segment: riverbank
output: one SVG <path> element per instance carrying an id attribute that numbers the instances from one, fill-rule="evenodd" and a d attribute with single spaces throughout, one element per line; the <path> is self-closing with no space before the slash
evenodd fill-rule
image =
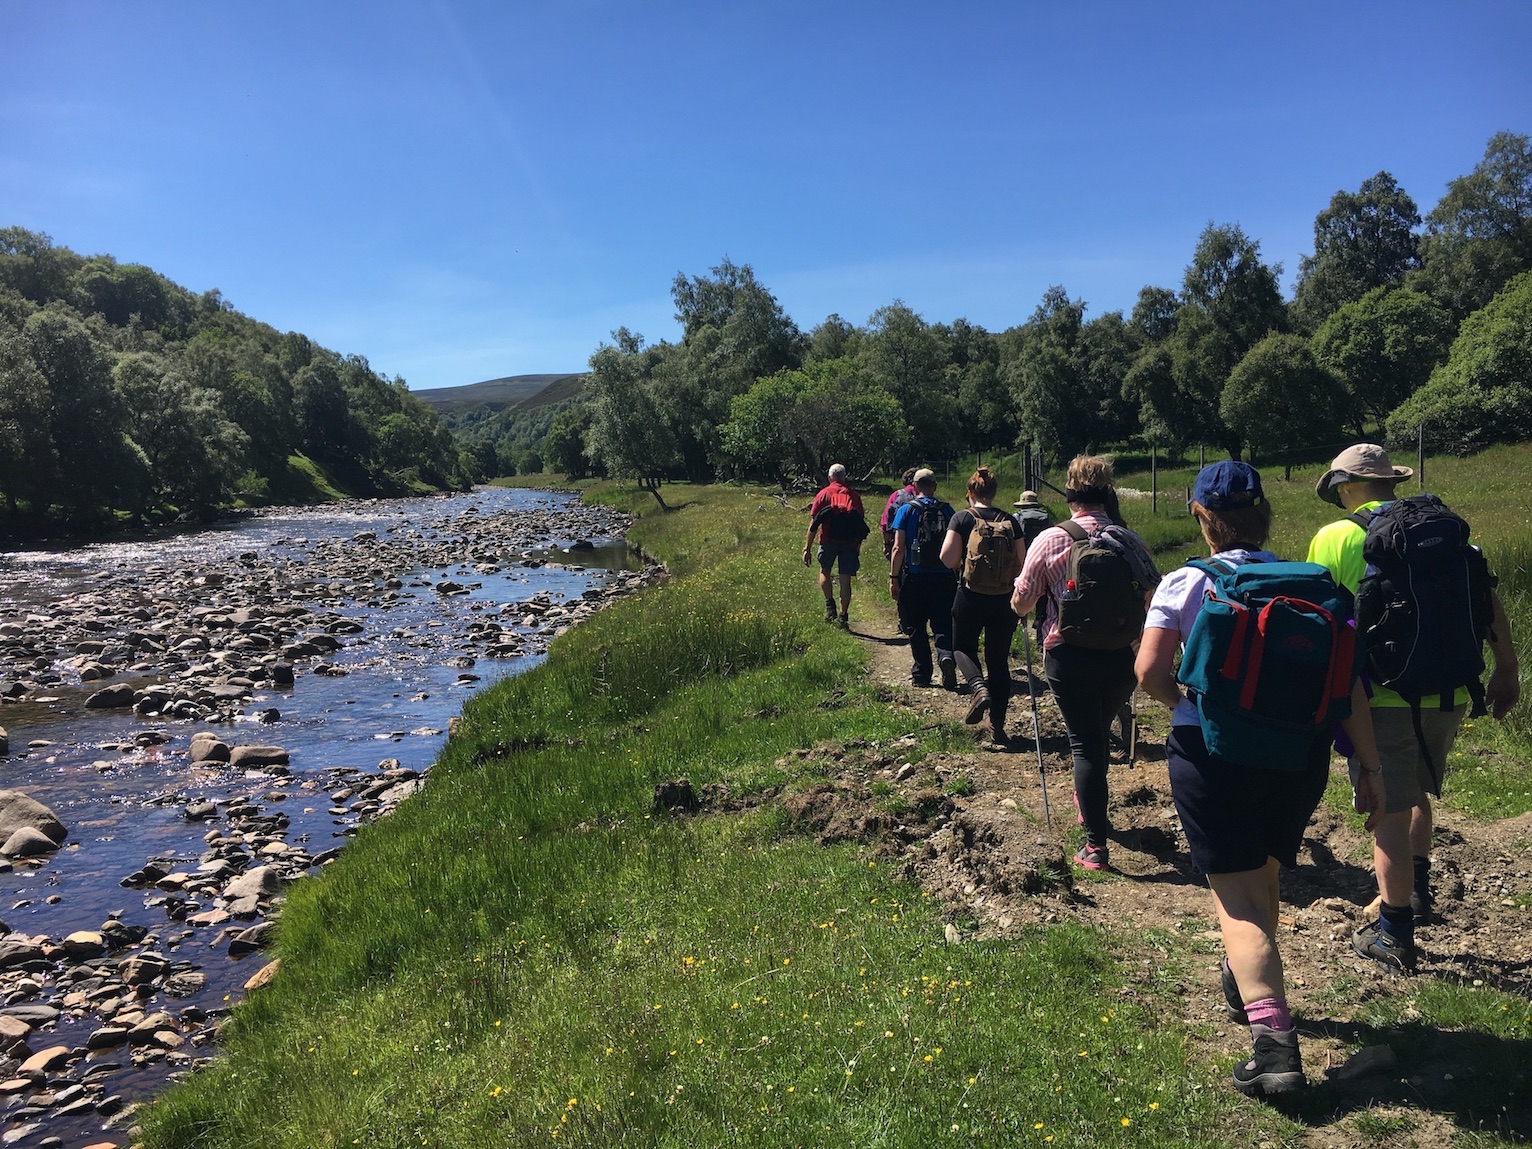
<path id="1" fill-rule="evenodd" d="M 658 570 L 621 569 L 625 515 L 530 492 L 486 492 L 476 495 L 356 502 L 320 510 L 272 512 L 219 532 L 2 556 L 6 594 L 0 602 L 0 714 L 12 741 L 2 783 L 44 798 L 69 825 L 62 850 L 0 860 L 0 896 L 11 895 L 0 947 L 0 1115 L 7 1144 L 92 1145 L 140 1099 L 204 1055 L 274 931 L 274 915 L 290 885 L 330 864 L 350 837 L 418 788 L 461 701 L 483 683 L 536 663 L 557 634 L 652 580 Z"/>
<path id="2" fill-rule="evenodd" d="M 867 673 L 869 643 L 894 641 L 863 581 L 850 633 L 823 625 L 811 574 L 798 564 L 804 521 L 763 491 L 677 488 L 672 515 L 644 514 L 629 533 L 681 577 L 612 608 L 556 641 L 545 666 L 474 698 L 424 792 L 358 838 L 321 878 L 293 889 L 278 934 L 281 974 L 239 1007 L 227 1030 L 227 1053 L 142 1115 L 146 1146 L 533 1144 L 929 1144 L 951 1141 L 1229 1145 L 1288 1135 L 1291 1125 L 1220 1088 L 1220 1067 L 1195 1056 L 1182 1029 L 1160 1025 L 1176 985 L 1124 976 L 1140 960 L 1135 940 L 1068 920 L 971 939 L 968 915 L 923 892 L 909 851 L 947 827 L 971 782 L 943 768 L 944 757 L 973 745 L 961 723 L 907 703 Z M 851 821 L 820 820 L 818 795 L 853 773 L 868 801 Z"/>

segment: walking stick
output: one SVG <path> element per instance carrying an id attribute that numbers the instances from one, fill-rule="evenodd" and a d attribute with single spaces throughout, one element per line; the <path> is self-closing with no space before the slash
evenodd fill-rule
<path id="1" fill-rule="evenodd" d="M 1040 729 L 1032 668 L 1029 629 L 1027 621 L 1022 619 L 1022 628 L 1027 667 L 1028 694 L 1030 699 L 1034 740 L 1038 762 L 1046 827 L 1051 828 L 1051 818 L 1045 772 L 1040 741 Z"/>

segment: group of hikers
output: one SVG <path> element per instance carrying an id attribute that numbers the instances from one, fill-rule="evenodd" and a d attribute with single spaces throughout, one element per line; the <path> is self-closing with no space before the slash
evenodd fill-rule
<path id="1" fill-rule="evenodd" d="M 1396 487 L 1414 475 L 1375 444 L 1358 444 L 1338 455 L 1316 485 L 1316 495 L 1346 513 L 1316 533 L 1304 562 L 1284 561 L 1267 548 L 1273 515 L 1255 468 L 1231 459 L 1201 468 L 1187 501 L 1208 553 L 1161 577 L 1146 543 L 1123 523 L 1110 460 L 1084 454 L 1070 461 L 1064 493 L 1070 517 L 1054 526 L 1033 491 L 1023 492 L 1015 515 L 996 507 L 997 476 L 983 465 L 968 479 L 965 511 L 941 501 L 931 469 L 908 470 L 879 519 L 901 631 L 910 637 L 912 683 L 966 694 L 969 725 L 987 720 L 993 741 L 1005 744 L 1012 640 L 1023 619 L 1036 610 L 1046 680 L 1067 730 L 1073 765 L 1074 805 L 1085 840 L 1072 860 L 1087 871 L 1109 868 L 1109 729 L 1137 687 L 1172 711 L 1166 753 L 1171 791 L 1192 861 L 1207 876 L 1224 945 L 1220 983 L 1231 1019 L 1250 1028 L 1253 1054 L 1232 1072 L 1236 1088 L 1252 1097 L 1289 1092 L 1306 1083 L 1277 944 L 1280 866 L 1295 867 L 1304 832 L 1327 787 L 1332 746 L 1346 757 L 1355 807 L 1372 836 L 1381 910 L 1351 937 L 1355 953 L 1407 974 L 1416 969 L 1415 926 L 1432 921 L 1432 796 L 1439 797 L 1446 758 L 1466 715 L 1504 716 L 1520 698 L 1518 661 L 1494 580 L 1464 521 L 1431 494 L 1401 497 Z M 826 620 L 847 626 L 852 580 L 868 530 L 860 499 L 838 463 L 813 501 L 803 560 L 808 565 L 816 532 Z M 1494 661 L 1485 683 L 1485 644 Z"/>

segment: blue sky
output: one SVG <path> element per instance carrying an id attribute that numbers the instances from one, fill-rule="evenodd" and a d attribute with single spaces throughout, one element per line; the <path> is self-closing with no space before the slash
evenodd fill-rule
<path id="1" fill-rule="evenodd" d="M 1208 222 L 1239 223 L 1291 283 L 1329 197 L 1387 169 L 1427 213 L 1453 178 L 1471 171 L 1494 131 L 1532 132 L 1532 2 L 1294 3 L 636 3 L 449 0 L 171 4 L 3 0 L 7 55 L 0 77 L 0 223 L 48 232 L 59 245 L 149 265 L 196 292 L 218 287 L 233 307 L 280 329 L 301 331 L 419 389 L 463 384 L 503 375 L 577 370 L 618 324 L 657 340 L 679 337 L 668 289 L 676 272 L 700 276 L 724 256 L 749 265 L 805 331 L 834 311 L 856 324 L 897 297 L 933 323 L 962 317 L 996 331 L 1025 321 L 1052 283 L 1088 303 L 1088 316 L 1131 307 L 1144 284 L 1178 288 L 1198 234 Z"/>

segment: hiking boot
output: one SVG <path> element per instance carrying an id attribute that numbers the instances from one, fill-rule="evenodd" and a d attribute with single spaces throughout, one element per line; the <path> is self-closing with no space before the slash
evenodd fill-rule
<path id="1" fill-rule="evenodd" d="M 958 686 L 958 680 L 955 660 L 951 654 L 940 656 L 938 662 L 943 689 L 956 692 Z"/>
<path id="2" fill-rule="evenodd" d="M 1254 1049 L 1250 1059 L 1233 1070 L 1234 1087 L 1245 1095 L 1255 1097 L 1291 1092 L 1301 1088 L 1306 1084 L 1301 1062 L 1296 1030 L 1276 1031 L 1262 1024 L 1253 1024 L 1251 1028 Z"/>
<path id="3" fill-rule="evenodd" d="M 849 619 L 847 613 L 841 612 L 838 617 L 837 621 L 840 628 L 849 630 Z"/>
<path id="4" fill-rule="evenodd" d="M 932 686 L 932 678 L 931 669 L 916 667 L 911 671 L 911 682 L 913 686 L 925 688 Z"/>
<path id="5" fill-rule="evenodd" d="M 1228 1015 L 1231 1020 L 1240 1025 L 1249 1025 L 1249 1020 L 1244 1005 L 1243 999 L 1236 980 L 1228 963 L 1227 956 L 1221 960 L 1221 988 L 1226 1002 Z"/>
<path id="6" fill-rule="evenodd" d="M 832 623 L 836 622 L 837 616 L 836 607 L 832 601 L 827 600 L 825 606 L 825 622 Z"/>
<path id="7" fill-rule="evenodd" d="M 1008 743 L 1009 739 L 1003 721 L 997 722 L 992 720 L 989 729 L 989 736 L 991 741 L 998 746 L 1005 747 Z"/>
<path id="8" fill-rule="evenodd" d="M 1432 919 L 1434 908 L 1434 898 L 1428 889 L 1423 891 L 1418 889 L 1411 894 L 1410 904 L 1415 925 L 1421 925 L 1429 923 Z"/>
<path id="9" fill-rule="evenodd" d="M 1105 870 L 1109 868 L 1109 857 L 1108 848 L 1104 846 L 1094 847 L 1086 843 L 1073 857 L 1075 863 L 1085 869 L 1094 871 Z"/>
<path id="10" fill-rule="evenodd" d="M 966 725 L 976 725 L 983 720 L 989 708 L 989 700 L 986 685 L 982 682 L 978 682 L 973 685 L 972 700 L 964 719 Z"/>
<path id="11" fill-rule="evenodd" d="M 1413 939 L 1402 939 L 1384 929 L 1384 924 L 1381 918 L 1355 932 L 1352 938 L 1353 948 L 1358 955 L 1374 959 L 1387 966 L 1400 972 L 1414 973 L 1418 959 Z"/>

